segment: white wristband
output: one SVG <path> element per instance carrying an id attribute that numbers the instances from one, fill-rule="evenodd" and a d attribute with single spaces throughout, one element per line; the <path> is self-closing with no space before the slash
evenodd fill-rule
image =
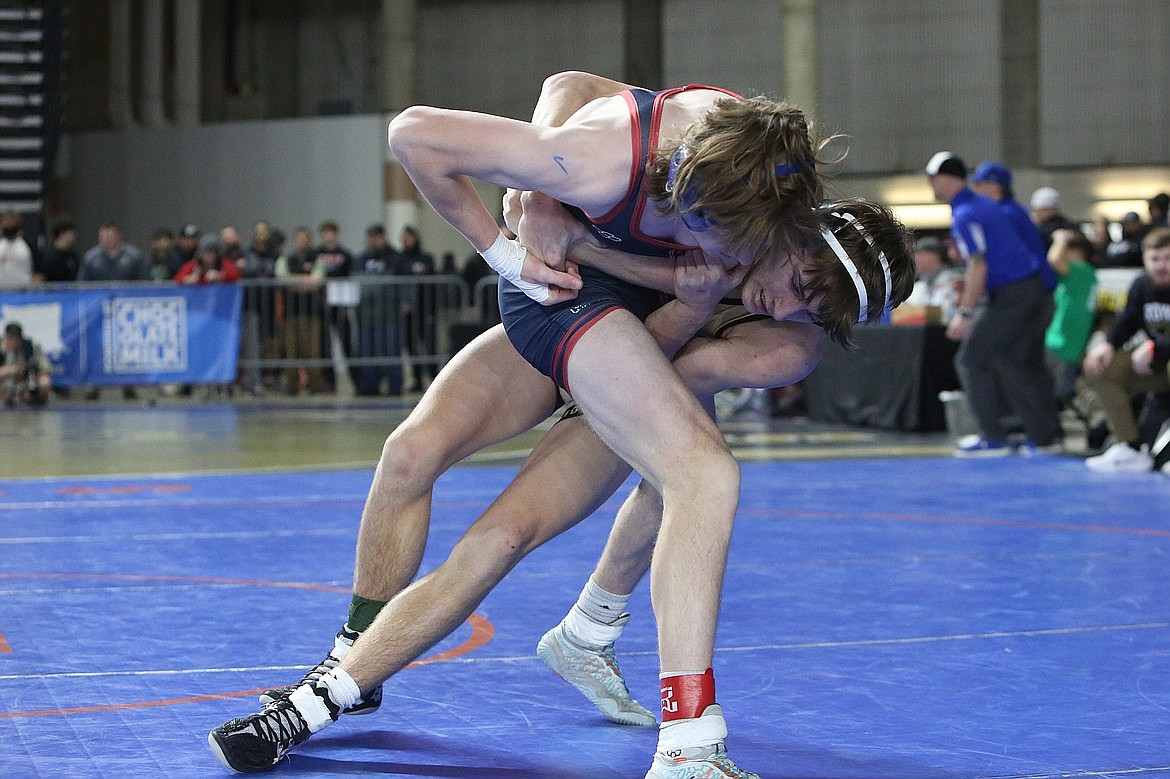
<path id="1" fill-rule="evenodd" d="M 527 252 L 518 240 L 510 240 L 501 232 L 491 247 L 479 253 L 490 267 L 536 302 L 543 303 L 549 298 L 549 290 L 547 284 L 522 280 L 521 273 Z"/>

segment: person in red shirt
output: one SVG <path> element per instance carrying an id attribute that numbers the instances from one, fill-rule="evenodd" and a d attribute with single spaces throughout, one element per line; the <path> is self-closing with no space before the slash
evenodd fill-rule
<path id="1" fill-rule="evenodd" d="M 184 284 L 230 283 L 239 280 L 242 274 L 234 262 L 224 262 L 220 256 L 218 244 L 212 240 L 202 242 L 193 258 L 182 265 L 173 277 L 175 281 Z"/>

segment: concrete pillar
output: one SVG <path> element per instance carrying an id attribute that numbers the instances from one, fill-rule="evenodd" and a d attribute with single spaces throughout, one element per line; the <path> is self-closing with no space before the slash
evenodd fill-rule
<path id="1" fill-rule="evenodd" d="M 628 83 L 652 89 L 663 88 L 662 17 L 661 0 L 624 0 L 625 33 L 625 79 Z"/>
<path id="2" fill-rule="evenodd" d="M 416 96 L 417 0 L 382 0 L 380 19 L 382 34 L 381 72 L 383 103 L 388 124 L 396 113 L 418 101 Z M 384 168 L 383 175 L 384 220 L 388 237 L 395 244 L 403 226 L 418 223 L 419 195 L 401 165 L 394 159 L 383 137 Z"/>
<path id="3" fill-rule="evenodd" d="M 1000 148 L 1003 161 L 1013 168 L 1041 167 L 1040 141 L 1040 111 L 1038 1 L 1034 0 L 999 0 L 999 13 L 1000 101 Z"/>
<path id="4" fill-rule="evenodd" d="M 201 3 L 196 0 L 174 0 L 174 113 L 176 125 L 193 126 L 200 123 L 202 94 L 201 87 Z"/>
<path id="5" fill-rule="evenodd" d="M 381 60 L 381 71 L 384 110 L 395 112 L 417 102 L 416 93 L 417 65 L 416 59 L 417 41 L 417 0 L 383 0 L 381 8 L 381 25 L 383 46 Z"/>
<path id="6" fill-rule="evenodd" d="M 782 0 L 782 24 L 784 68 L 781 97 L 801 109 L 809 116 L 815 119 L 818 109 L 819 92 L 818 88 L 819 68 L 817 37 L 818 31 L 815 0 Z"/>
<path id="7" fill-rule="evenodd" d="M 163 95 L 164 17 L 164 0 L 141 0 L 142 4 L 143 36 L 141 66 L 141 79 L 142 87 L 140 115 L 145 126 L 158 127 L 166 124 Z"/>
<path id="8" fill-rule="evenodd" d="M 109 98 L 109 112 L 113 127 L 124 128 L 134 127 L 135 123 L 131 102 L 131 0 L 111 0 L 109 20 L 110 43 Z"/>

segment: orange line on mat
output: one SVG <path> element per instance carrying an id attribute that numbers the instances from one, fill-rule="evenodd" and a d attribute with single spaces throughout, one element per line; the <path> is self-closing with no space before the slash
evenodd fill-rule
<path id="1" fill-rule="evenodd" d="M 0 653 L 13 653 L 10 646 L 4 637 L 2 633 L 0 633 Z"/>
<path id="2" fill-rule="evenodd" d="M 466 621 L 472 626 L 472 635 L 462 643 L 456 647 L 429 657 L 420 658 L 405 667 L 412 668 L 449 660 L 469 653 L 488 643 L 494 635 L 494 627 L 486 618 L 474 613 Z"/>
<path id="3" fill-rule="evenodd" d="M 258 689 L 149 701 L 74 708 L 0 713 L 0 719 L 93 713 L 122 710 L 146 708 L 233 698 L 259 694 L 268 688 Z M 412 662 L 405 668 L 413 668 L 452 659 L 469 653 L 489 642 L 494 635 L 494 626 L 485 618 L 477 614 L 472 614 L 467 621 L 472 627 L 472 634 L 458 646 L 444 652 Z"/>
<path id="4" fill-rule="evenodd" d="M 15 712 L 0 712 L 0 719 L 90 713 L 145 708 L 232 698 L 258 694 L 269 688 L 257 689 L 159 700 L 74 708 Z M 202 577 L 131 575 L 53 574 L 0 574 L 0 578 L 86 578 L 177 581 L 194 581 L 208 583 L 229 583 L 264 586 L 286 587 L 349 592 L 349 588 L 289 582 L 272 582 Z M 494 627 L 490 621 L 474 612 L 467 620 L 472 629 L 471 635 L 456 647 L 412 662 L 405 668 L 413 668 L 453 659 L 467 654 L 487 644 L 494 637 Z M 0 633 L 0 652 L 11 653 L 11 649 Z"/>

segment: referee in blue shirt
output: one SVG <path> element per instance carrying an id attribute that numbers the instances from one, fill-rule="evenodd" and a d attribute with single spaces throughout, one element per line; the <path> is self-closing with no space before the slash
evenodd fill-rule
<path id="1" fill-rule="evenodd" d="M 952 211 L 951 234 L 966 265 L 963 288 L 956 313 L 947 326 L 947 337 L 962 342 L 955 359 L 956 371 L 983 435 L 960 441 L 955 454 L 961 457 L 990 457 L 1060 451 L 1061 431 L 1052 392 L 1052 379 L 1044 360 L 1044 336 L 1053 312 L 1052 297 L 1042 279 L 1042 258 L 1036 254 L 993 200 L 973 192 L 967 185 L 967 167 L 960 158 L 946 151 L 933 155 L 925 171 L 936 199 L 950 204 Z M 1028 439 L 1018 447 L 1009 446 L 1001 418 L 1014 411 L 1022 422 Z"/>

